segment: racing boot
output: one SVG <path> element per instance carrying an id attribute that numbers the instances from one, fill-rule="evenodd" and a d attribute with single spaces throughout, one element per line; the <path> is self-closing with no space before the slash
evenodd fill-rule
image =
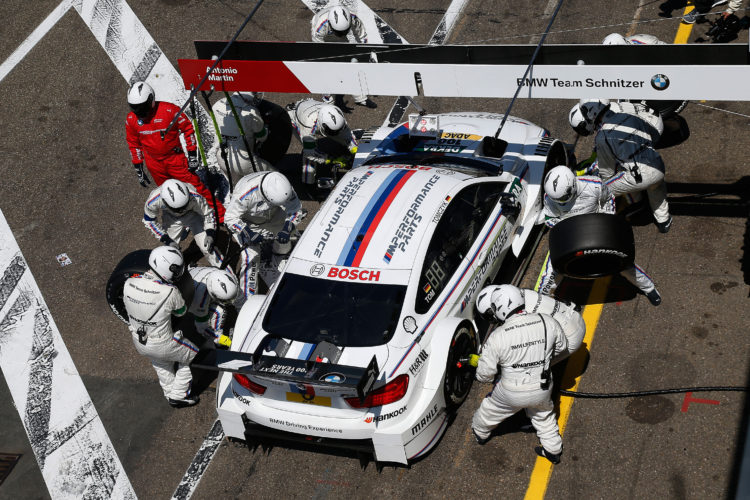
<path id="1" fill-rule="evenodd" d="M 655 222 L 655 224 L 660 233 L 666 233 L 670 230 L 673 220 L 672 216 L 670 215 L 668 219 L 664 222 Z"/>
<path id="2" fill-rule="evenodd" d="M 562 451 L 558 454 L 553 454 L 549 452 L 541 446 L 536 446 L 535 449 L 536 454 L 540 456 L 549 460 L 553 464 L 559 464 L 561 460 Z"/>
<path id="3" fill-rule="evenodd" d="M 661 304 L 662 300 L 661 296 L 655 288 L 649 292 L 645 294 L 648 299 L 653 306 L 657 306 Z"/>
<path id="4" fill-rule="evenodd" d="M 484 445 L 491 439 L 491 435 L 485 438 L 481 438 L 476 432 L 473 428 L 471 430 L 474 438 L 479 445 Z"/>
<path id="5" fill-rule="evenodd" d="M 196 405 L 199 401 L 199 396 L 189 397 L 182 399 L 173 399 L 169 398 L 168 401 L 170 405 L 174 408 L 182 408 Z"/>

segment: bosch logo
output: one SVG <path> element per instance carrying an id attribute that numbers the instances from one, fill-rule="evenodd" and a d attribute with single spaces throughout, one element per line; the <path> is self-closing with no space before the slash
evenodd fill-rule
<path id="1" fill-rule="evenodd" d="M 669 79 L 666 75 L 662 74 L 655 74 L 651 79 L 651 86 L 656 90 L 660 91 L 665 90 L 669 87 L 670 83 Z"/>
<path id="2" fill-rule="evenodd" d="M 325 270 L 325 266 L 321 264 L 316 264 L 311 267 L 310 271 L 310 275 L 314 277 L 315 277 L 319 276 L 323 274 Z"/>

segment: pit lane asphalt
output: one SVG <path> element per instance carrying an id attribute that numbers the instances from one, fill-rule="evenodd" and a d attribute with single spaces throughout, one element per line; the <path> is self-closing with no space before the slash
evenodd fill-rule
<path id="1" fill-rule="evenodd" d="M 214 392 L 207 388 L 198 407 L 176 411 L 164 404 L 150 363 L 136 354 L 126 329 L 111 313 L 104 300 L 104 284 L 116 261 L 130 250 L 154 246 L 154 240 L 139 223 L 147 191 L 137 186 L 129 161 L 123 131 L 126 84 L 76 13 L 70 10 L 3 82 L 0 203 L 139 498 L 169 498 L 215 419 Z M 745 150 L 748 119 L 703 108 L 693 103 L 683 113 L 693 134 L 686 143 L 663 151 L 672 199 L 704 189 L 710 194 L 732 184 L 726 199 L 742 201 L 743 206 L 714 208 L 694 202 L 681 203 L 671 233 L 662 235 L 650 224 L 635 227 L 639 263 L 654 278 L 665 302 L 657 309 L 617 280 L 612 287 L 590 350 L 591 356 L 580 391 L 623 391 L 693 385 L 747 385 L 748 365 L 747 279 L 743 274 L 748 162 Z M 744 433 L 745 395 L 737 393 L 696 393 L 695 397 L 720 401 L 718 405 L 693 403 L 683 412 L 684 395 L 614 400 L 576 400 L 565 434 L 563 463 L 553 469 L 547 498 L 704 498 L 728 495 Z M 224 442 L 200 484 L 194 498 L 284 497 L 288 498 L 523 497 L 534 466 L 536 437 L 513 428 L 481 448 L 473 443 L 468 426 L 472 413 L 489 387 L 477 383 L 435 451 L 409 468 L 362 468 L 355 458 L 275 447 L 267 453 Z M 251 6 L 245 1 L 133 0 L 128 2 L 174 65 L 179 57 L 193 57 L 193 39 L 229 39 Z M 496 43 L 527 43 L 547 25 L 548 0 L 517 2 L 470 1 L 449 42 L 465 43 L 500 38 Z M 628 32 L 637 11 L 642 19 L 658 19 L 658 3 L 630 2 L 588 2 L 572 0 L 566 2 L 552 30 L 570 30 L 616 24 L 623 26 L 560 33 L 549 36 L 548 43 L 595 43 L 611 31 Z M 0 490 L 1 498 L 45 498 L 48 494 L 5 385 L 0 383 L 0 452 L 25 454 Z M 268 0 L 241 38 L 272 40 L 308 40 L 310 12 L 301 2 Z M 404 3 L 380 0 L 367 3 L 411 43 L 427 42 L 450 2 L 421 0 Z M 0 35 L 0 61 L 5 59 L 59 2 L 6 0 L 0 6 L 5 28 Z M 512 113 L 551 129 L 552 135 L 571 142 L 573 135 L 565 120 L 572 101 L 519 100 Z M 431 112 L 490 109 L 504 113 L 507 100 L 422 99 L 422 104 Z M 355 128 L 381 124 L 393 98 L 376 98 L 379 110 L 355 110 L 348 118 Z M 672 42 L 679 22 L 667 19 L 634 28 Z M 748 103 L 710 102 L 714 106 L 750 114 Z M 542 258 L 538 254 L 523 284 L 533 286 Z M 297 165 L 299 148 L 294 142 L 284 165 Z M 54 257 L 66 251 L 74 265 L 60 267 Z M 584 298 L 586 291 L 571 283 L 566 292 Z M 579 157 L 588 153 L 591 140 L 578 143 Z M 296 96 L 270 95 L 276 103 L 291 102 Z M 697 25 L 691 41 L 706 28 Z"/>

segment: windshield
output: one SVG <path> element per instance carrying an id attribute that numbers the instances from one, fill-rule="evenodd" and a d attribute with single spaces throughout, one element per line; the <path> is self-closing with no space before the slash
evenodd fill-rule
<path id="1" fill-rule="evenodd" d="M 364 162 L 363 165 L 397 164 L 418 165 L 448 168 L 454 170 L 458 170 L 470 175 L 476 176 L 481 175 L 500 175 L 503 171 L 502 164 L 499 160 L 483 157 L 479 158 L 475 157 L 447 156 L 443 154 L 416 152 L 388 155 L 382 155 L 376 156 Z"/>
<path id="2" fill-rule="evenodd" d="M 286 273 L 281 280 L 263 321 L 263 327 L 269 334 L 297 341 L 311 343 L 327 341 L 341 347 L 363 347 L 381 345 L 388 342 L 395 332 L 407 286 L 398 285 L 362 283 L 328 280 Z"/>

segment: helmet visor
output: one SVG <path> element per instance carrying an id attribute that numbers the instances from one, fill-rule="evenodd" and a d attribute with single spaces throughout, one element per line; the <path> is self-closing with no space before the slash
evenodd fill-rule
<path id="1" fill-rule="evenodd" d="M 149 97 L 145 102 L 137 104 L 129 104 L 130 108 L 138 118 L 144 119 L 148 117 L 153 107 L 153 98 Z"/>
<path id="2" fill-rule="evenodd" d="M 172 274 L 172 280 L 175 281 L 179 280 L 179 279 L 182 275 L 184 271 L 184 265 L 172 264 L 170 264 L 169 269 Z"/>

